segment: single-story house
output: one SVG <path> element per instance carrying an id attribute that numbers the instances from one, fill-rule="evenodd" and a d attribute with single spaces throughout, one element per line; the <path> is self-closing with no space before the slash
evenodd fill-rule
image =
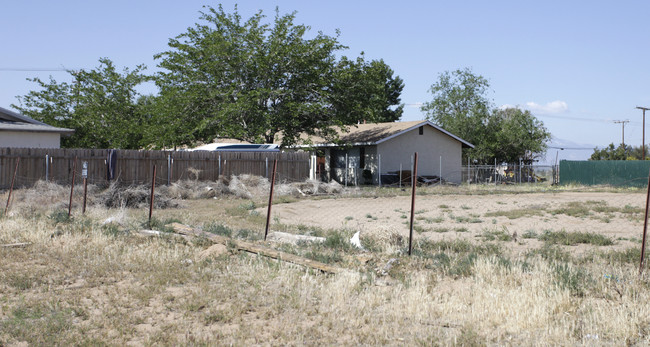
<path id="1" fill-rule="evenodd" d="M 417 121 L 350 125 L 348 132 L 339 131 L 340 144 L 336 144 L 319 137 L 310 137 L 311 144 L 294 146 L 295 149 L 310 149 L 316 156 L 316 161 L 312 167 L 312 177 L 325 181 L 335 180 L 340 183 L 357 184 L 378 184 L 381 176 L 383 183 L 390 179 L 395 180 L 402 172 L 411 172 L 414 153 L 418 152 L 418 176 L 440 177 L 446 182 L 461 183 L 462 157 L 462 148 L 474 148 L 472 144 L 445 130 L 431 121 Z"/>
<path id="2" fill-rule="evenodd" d="M 0 147 L 45 148 L 60 148 L 60 141 L 61 135 L 70 135 L 74 133 L 73 129 L 60 128 L 51 126 L 10 110 L 0 107 Z"/>

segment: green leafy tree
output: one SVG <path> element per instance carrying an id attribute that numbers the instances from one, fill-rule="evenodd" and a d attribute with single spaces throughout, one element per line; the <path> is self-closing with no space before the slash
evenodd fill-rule
<path id="1" fill-rule="evenodd" d="M 344 56 L 337 64 L 332 85 L 332 92 L 329 99 L 336 116 L 341 119 L 345 119 L 349 124 L 366 121 L 375 123 L 384 122 L 393 122 L 399 120 L 403 113 L 403 105 L 400 98 L 404 85 L 403 80 L 398 76 L 394 76 L 393 70 L 382 60 L 365 61 L 363 54 L 354 61 Z"/>
<path id="2" fill-rule="evenodd" d="M 74 129 L 75 133 L 71 136 L 62 138 L 62 146 L 70 148 L 105 148 L 140 149 L 142 136 L 148 120 L 138 103 L 139 94 L 134 88 L 149 79 L 141 72 L 146 68 L 141 65 L 130 71 L 127 67 L 120 73 L 109 58 L 101 58 L 99 67 L 91 70 L 67 71 L 73 79 L 73 83 L 59 82 L 50 77 L 49 83 L 36 78 L 29 80 L 38 84 L 40 90 L 31 92 L 19 98 L 20 106 L 12 105 L 15 109 L 32 118 L 54 126 Z"/>
<path id="3" fill-rule="evenodd" d="M 483 76 L 473 74 L 470 68 L 456 70 L 452 72 L 446 71 L 438 76 L 438 81 L 432 85 L 430 89 L 433 99 L 422 106 L 422 111 L 426 113 L 428 119 L 460 137 L 471 142 L 476 145 L 485 134 L 492 105 L 486 94 L 489 88 L 489 83 Z M 479 153 L 483 149 L 479 147 L 473 153 Z"/>
<path id="4" fill-rule="evenodd" d="M 494 141 L 482 141 L 481 145 L 488 148 L 488 153 L 499 162 L 516 163 L 521 159 L 527 162 L 532 161 L 536 156 L 546 152 L 547 148 L 547 143 L 551 138 L 551 133 L 544 127 L 543 123 L 537 119 L 527 110 L 523 110 L 516 108 L 509 108 L 505 109 L 496 109 L 491 112 L 490 123 L 494 123 L 493 127 L 488 127 L 488 139 L 493 136 Z"/>
<path id="5" fill-rule="evenodd" d="M 334 121 L 327 102 L 335 52 L 343 47 L 336 38 L 319 33 L 313 38 L 306 40 L 307 26 L 294 24 L 295 13 L 284 15 L 276 14 L 273 26 L 262 23 L 264 17 L 261 11 L 244 22 L 238 13 L 227 14 L 220 5 L 219 8 L 206 7 L 200 18 L 206 24 L 199 24 L 168 42 L 171 50 L 155 55 L 164 71 L 158 75 L 157 82 L 161 90 L 162 122 L 167 125 L 162 136 L 155 136 L 166 145 L 192 144 L 197 141 L 210 142 L 215 136 L 228 137 L 254 142 L 272 142 L 281 131 L 284 145 L 294 143 L 303 131 L 326 130 Z"/>
<path id="6" fill-rule="evenodd" d="M 643 156 L 643 151 L 641 146 L 633 146 L 620 144 L 619 146 L 615 146 L 612 142 L 606 147 L 601 149 L 595 148 L 589 160 L 642 160 Z M 650 157 L 646 156 L 646 160 L 650 160 Z M 646 151 L 647 154 L 647 148 Z"/>
<path id="7" fill-rule="evenodd" d="M 319 33 L 307 39 L 308 26 L 295 24 L 295 13 L 281 15 L 277 10 L 272 24 L 263 23 L 265 18 L 261 11 L 244 21 L 236 11 L 227 14 L 220 5 L 217 9 L 206 6 L 200 17 L 201 22 L 168 42 L 169 50 L 155 56 L 163 70 L 157 77 L 160 94 L 156 125 L 148 135 L 150 142 L 156 146 L 192 145 L 196 142 L 210 142 L 216 137 L 227 137 L 253 142 L 273 142 L 281 138 L 282 147 L 301 141 L 301 134 L 318 135 L 332 138 L 336 135 L 335 128 L 357 123 L 358 120 L 381 121 L 400 119 L 403 107 L 398 105 L 403 83 L 383 61 L 366 62 L 363 57 L 354 61 L 343 58 L 337 63 L 334 53 L 345 48 L 336 38 Z"/>
<path id="8" fill-rule="evenodd" d="M 489 82 L 484 77 L 474 74 L 470 69 L 466 68 L 440 74 L 437 82 L 432 85 L 430 89 L 433 99 L 423 105 L 422 111 L 426 113 L 428 119 L 454 134 L 466 140 L 475 145 L 474 149 L 464 151 L 463 156 L 467 158 L 475 159 L 483 163 L 493 163 L 495 159 L 500 163 L 509 162 L 518 162 L 520 158 L 530 162 L 536 155 L 542 154 L 546 151 L 551 135 L 541 121 L 537 120 L 530 112 L 516 108 L 500 109 L 496 108 L 488 98 Z"/>

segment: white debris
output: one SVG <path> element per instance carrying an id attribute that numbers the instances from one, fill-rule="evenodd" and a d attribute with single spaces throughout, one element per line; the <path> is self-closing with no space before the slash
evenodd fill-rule
<path id="1" fill-rule="evenodd" d="M 350 240 L 350 243 L 356 247 L 360 249 L 364 249 L 360 241 L 360 231 L 357 231 L 352 237 Z"/>

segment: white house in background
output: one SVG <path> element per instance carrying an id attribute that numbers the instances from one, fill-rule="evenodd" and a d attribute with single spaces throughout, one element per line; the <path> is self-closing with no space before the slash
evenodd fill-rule
<path id="1" fill-rule="evenodd" d="M 446 182 L 461 183 L 462 155 L 462 148 L 475 148 L 472 144 L 445 130 L 429 121 L 401 122 L 350 125 L 348 132 L 339 131 L 340 144 L 336 144 L 317 137 L 310 137 L 311 144 L 294 146 L 297 149 L 311 149 L 316 156 L 316 163 L 312 165 L 313 177 L 326 181 L 335 180 L 341 183 L 346 181 L 350 184 L 379 183 L 380 176 L 384 178 L 382 182 L 398 179 L 399 170 L 410 172 L 414 153 L 418 153 L 418 176 L 441 177 Z"/>
<path id="2" fill-rule="evenodd" d="M 60 148 L 60 141 L 61 135 L 70 135 L 74 133 L 74 130 L 70 129 L 54 127 L 7 109 L 0 107 L 0 147 L 45 148 Z"/>

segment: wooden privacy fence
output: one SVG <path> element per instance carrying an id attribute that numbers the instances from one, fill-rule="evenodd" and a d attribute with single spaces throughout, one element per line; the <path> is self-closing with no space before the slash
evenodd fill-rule
<path id="1" fill-rule="evenodd" d="M 215 181 L 224 176 L 247 174 L 270 177 L 274 158 L 279 160 L 276 177 L 280 181 L 303 181 L 309 177 L 309 152 L 255 152 L 211 151 L 160 151 L 114 150 L 117 158 L 114 170 L 114 180 L 127 185 L 149 183 L 152 178 L 152 164 L 157 166 L 157 183 L 168 184 L 177 180 L 196 179 L 204 181 Z M 77 157 L 77 176 L 81 177 L 83 162 L 87 162 L 88 183 L 107 183 L 109 149 L 53 149 L 31 148 L 0 148 L 0 189 L 9 189 L 16 162 L 20 158 L 15 185 L 21 187 L 31 186 L 40 179 L 68 185 L 71 180 L 74 161 Z"/>

